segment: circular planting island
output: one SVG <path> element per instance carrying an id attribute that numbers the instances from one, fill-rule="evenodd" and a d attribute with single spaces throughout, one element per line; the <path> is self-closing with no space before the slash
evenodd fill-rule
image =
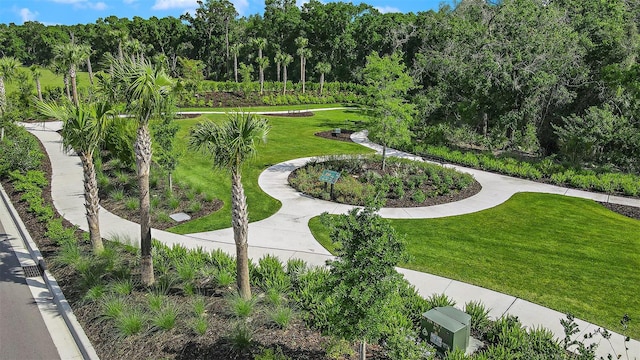
<path id="1" fill-rule="evenodd" d="M 312 197 L 346 204 L 363 206 L 370 199 L 376 197 L 385 200 L 384 207 L 421 207 L 453 202 L 472 196 L 480 191 L 481 186 L 471 175 L 430 163 L 387 157 L 384 170 L 381 156 L 371 156 L 369 157 L 329 157 L 310 162 L 292 172 L 289 177 L 289 184 L 297 190 Z M 333 187 L 333 198 L 331 198 L 330 186 L 319 179 L 324 170 L 336 171 L 341 175 Z"/>

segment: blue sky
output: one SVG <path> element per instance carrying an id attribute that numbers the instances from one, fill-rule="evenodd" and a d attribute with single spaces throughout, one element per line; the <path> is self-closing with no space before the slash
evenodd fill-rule
<path id="1" fill-rule="evenodd" d="M 26 21 L 37 21 L 49 25 L 58 24 L 71 25 L 81 23 L 93 23 L 99 18 L 104 18 L 111 15 L 130 18 L 137 16 L 144 18 L 172 16 L 177 17 L 189 10 L 192 14 L 197 5 L 196 0 L 0 0 L 0 23 L 10 23 L 21 24 Z M 411 12 L 426 11 L 432 9 L 437 10 L 441 2 L 450 2 L 450 0 L 363 0 L 383 12 Z M 264 12 L 264 0 L 231 0 L 240 14 L 244 16 Z M 306 0 L 297 0 L 299 5 Z M 351 0 L 356 4 L 361 1 Z"/>

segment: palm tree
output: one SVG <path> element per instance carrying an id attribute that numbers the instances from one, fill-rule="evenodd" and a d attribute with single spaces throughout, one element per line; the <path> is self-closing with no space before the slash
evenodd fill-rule
<path id="1" fill-rule="evenodd" d="M 237 269 L 237 284 L 240 295 L 247 300 L 251 297 L 251 291 L 249 281 L 248 252 L 248 215 L 246 199 L 241 179 L 241 170 L 244 162 L 254 156 L 257 151 L 257 144 L 259 140 L 265 141 L 270 128 L 266 119 L 258 118 L 250 113 L 238 112 L 240 113 L 228 114 L 226 123 L 219 125 L 210 121 L 198 123 L 191 131 L 189 139 L 190 148 L 204 152 L 211 155 L 214 166 L 227 170 L 231 173 L 232 187 L 232 225 L 236 247 Z"/>
<path id="2" fill-rule="evenodd" d="M 32 74 L 36 87 L 38 99 L 39 101 L 43 101 L 42 90 L 41 86 L 40 79 L 42 75 L 40 66 L 36 64 L 32 64 L 29 68 Z"/>
<path id="3" fill-rule="evenodd" d="M 283 72 L 283 95 L 286 94 L 287 80 L 287 66 L 293 61 L 293 57 L 286 53 L 282 60 Z"/>
<path id="4" fill-rule="evenodd" d="M 325 74 L 331 71 L 331 64 L 327 62 L 319 62 L 316 66 L 316 71 L 320 73 L 320 95 L 322 95 L 323 91 L 323 87 L 325 78 Z"/>
<path id="5" fill-rule="evenodd" d="M 59 105 L 54 102 L 46 102 L 39 100 L 36 105 L 41 114 L 54 118 L 63 122 L 62 134 L 63 144 L 65 151 L 73 150 L 77 152 L 81 160 L 84 176 L 84 193 L 86 214 L 93 251 L 97 254 L 102 252 L 104 248 L 100 233 L 99 218 L 99 204 L 98 187 L 96 179 L 96 173 L 93 158 L 94 153 L 105 136 L 108 121 L 116 115 L 108 103 L 95 103 L 86 105 L 76 106 L 68 102 Z"/>
<path id="6" fill-rule="evenodd" d="M 5 80 L 10 81 L 14 77 L 21 65 L 20 61 L 13 57 L 2 57 L 0 60 L 0 115 L 4 115 L 6 109 L 7 101 L 6 97 Z"/>
<path id="7" fill-rule="evenodd" d="M 165 104 L 172 94 L 173 82 L 162 66 L 154 66 L 147 61 L 139 62 L 134 62 L 126 58 L 116 59 L 109 55 L 108 60 L 113 64 L 115 81 L 122 86 L 121 90 L 128 102 L 128 110 L 137 120 L 138 124 L 136 140 L 134 146 L 140 195 L 141 261 L 142 282 L 146 285 L 154 284 L 154 278 L 151 248 L 150 206 L 149 185 L 149 173 L 152 154 L 151 141 L 149 130 L 149 120 L 154 116 L 158 115 L 167 108 Z"/>
<path id="8" fill-rule="evenodd" d="M 264 92 L 264 69 L 268 67 L 269 65 L 269 59 L 266 57 L 260 57 L 256 59 L 256 63 L 258 64 L 259 69 L 259 73 L 260 79 L 259 77 L 260 87 L 260 94 L 262 95 Z"/>
<path id="9" fill-rule="evenodd" d="M 91 48 L 87 45 L 82 45 L 71 43 L 57 45 L 54 49 L 55 58 L 61 59 L 62 63 L 68 67 L 69 75 L 72 91 L 72 98 L 75 105 L 78 106 L 79 102 L 77 88 L 76 73 L 76 69 L 79 63 L 86 60 L 86 58 L 90 56 Z"/>
<path id="10" fill-rule="evenodd" d="M 279 49 L 274 57 L 274 61 L 276 65 L 276 67 L 277 81 L 280 82 L 281 80 L 281 65 L 285 56 L 287 56 L 283 53 Z"/>
<path id="11" fill-rule="evenodd" d="M 298 48 L 297 53 L 300 57 L 300 79 L 302 86 L 302 92 L 305 93 L 305 85 L 306 65 L 306 61 L 311 55 L 311 51 L 307 47 L 308 43 L 308 39 L 303 37 L 299 37 L 295 39 L 295 43 Z"/>
<path id="12" fill-rule="evenodd" d="M 257 65 L 258 63 L 259 71 L 260 93 L 263 94 L 264 84 L 264 70 L 268 65 L 268 59 L 263 58 L 263 50 L 266 46 L 267 42 L 265 38 L 257 38 L 253 40 L 254 45 L 258 48 L 258 57 L 256 60 Z"/>
<path id="13" fill-rule="evenodd" d="M 230 50 L 233 55 L 234 59 L 233 58 L 234 68 L 234 77 L 236 84 L 238 81 L 238 58 L 240 50 L 243 44 L 235 43 L 234 44 L 230 46 Z"/>
<path id="14" fill-rule="evenodd" d="M 4 126 L 4 118 L 3 120 L 7 105 L 6 92 L 4 80 L 10 81 L 14 77 L 21 65 L 20 61 L 13 57 L 2 57 L 0 60 L 0 121 L 3 125 L 0 130 L 0 141 L 4 140 L 5 127 Z"/>

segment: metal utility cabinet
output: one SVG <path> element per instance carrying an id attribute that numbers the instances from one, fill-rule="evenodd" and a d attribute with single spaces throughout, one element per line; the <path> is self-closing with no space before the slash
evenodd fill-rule
<path id="1" fill-rule="evenodd" d="M 430 310 L 423 314 L 422 325 L 422 337 L 434 345 L 439 352 L 444 353 L 458 349 L 465 351 L 469 345 L 471 316 L 451 306 L 439 307 Z"/>

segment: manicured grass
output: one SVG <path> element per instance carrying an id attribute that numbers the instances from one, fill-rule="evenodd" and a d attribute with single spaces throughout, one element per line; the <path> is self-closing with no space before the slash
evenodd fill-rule
<path id="1" fill-rule="evenodd" d="M 40 81 L 43 92 L 49 87 L 55 87 L 64 88 L 63 77 L 57 75 L 45 68 L 40 68 L 41 76 Z M 89 86 L 89 76 L 88 72 L 77 71 L 77 84 L 80 91 Z M 6 89 L 8 94 L 18 90 L 18 85 L 15 81 L 6 82 Z M 19 70 L 27 73 L 33 84 L 33 91 L 35 96 L 35 82 L 28 67 L 23 67 Z"/>
<path id="2" fill-rule="evenodd" d="M 474 284 L 519 297 L 565 313 L 569 312 L 580 318 L 621 333 L 620 319 L 626 313 L 633 319 L 640 319 L 640 222 L 612 212 L 592 201 L 556 195 L 523 193 L 514 195 L 509 201 L 492 209 L 468 215 L 436 219 L 412 220 L 392 220 L 392 224 L 401 234 L 405 234 L 412 260 L 401 266 Z M 315 237 L 328 249 L 333 250 L 327 231 L 316 218 L 309 222 Z M 632 321 L 627 332 L 632 338 L 640 339 L 640 321 Z"/>
<path id="3" fill-rule="evenodd" d="M 334 103 L 332 104 L 318 104 L 296 105 L 265 106 L 255 107 L 247 107 L 241 108 L 245 111 L 257 112 L 260 111 L 276 111 L 299 110 L 311 110 L 316 109 L 327 108 L 350 107 L 339 103 Z M 188 107 L 184 108 L 179 108 L 178 111 L 190 112 L 207 111 L 233 111 L 237 108 L 233 108 L 223 107 L 225 108 L 217 107 L 212 108 L 210 107 Z"/>
<path id="4" fill-rule="evenodd" d="M 364 115 L 357 110 L 320 111 L 311 117 L 267 117 L 272 127 L 267 144 L 259 146 L 257 158 L 246 165 L 243 174 L 243 182 L 248 201 L 250 221 L 257 221 L 272 215 L 280 208 L 280 203 L 263 192 L 258 185 L 259 174 L 268 167 L 283 161 L 296 158 L 334 154 L 370 153 L 372 151 L 353 143 L 330 140 L 317 137 L 314 133 L 344 126 L 346 119 L 363 119 Z M 231 222 L 230 205 L 230 175 L 224 171 L 214 170 L 208 157 L 189 151 L 186 146 L 189 129 L 196 123 L 206 118 L 218 121 L 225 119 L 225 115 L 208 114 L 197 118 L 177 121 L 180 126 L 177 148 L 182 152 L 174 177 L 175 181 L 184 181 L 223 200 L 225 204 L 221 210 L 209 216 L 173 227 L 170 231 L 183 234 L 206 231 L 230 227 Z"/>

